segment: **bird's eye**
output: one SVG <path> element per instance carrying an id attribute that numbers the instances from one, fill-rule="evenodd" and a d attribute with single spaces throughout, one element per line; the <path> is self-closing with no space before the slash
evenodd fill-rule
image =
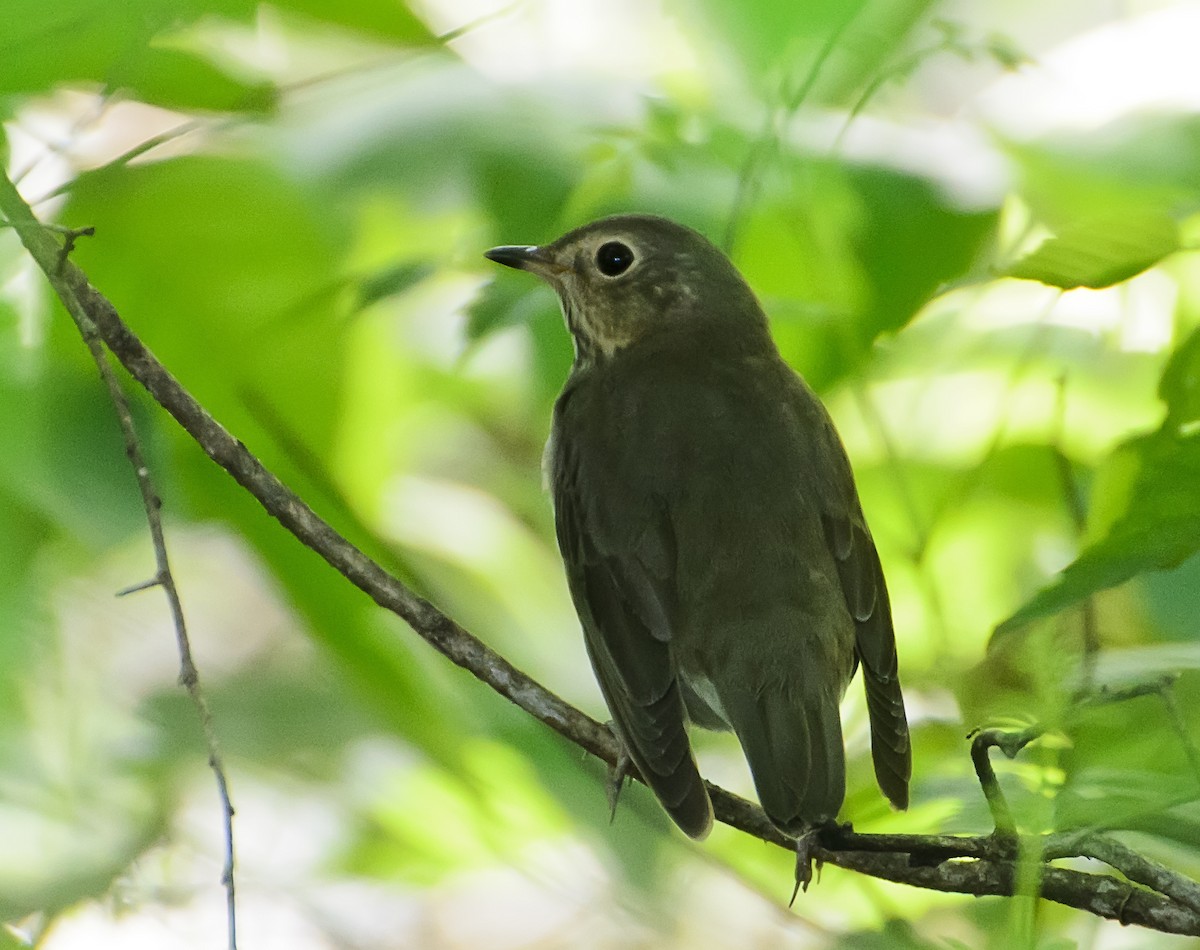
<path id="1" fill-rule="evenodd" d="M 622 274 L 633 264 L 634 256 L 630 248 L 621 242 L 611 241 L 601 245 L 596 254 L 596 264 L 601 273 L 608 277 L 616 277 Z"/>

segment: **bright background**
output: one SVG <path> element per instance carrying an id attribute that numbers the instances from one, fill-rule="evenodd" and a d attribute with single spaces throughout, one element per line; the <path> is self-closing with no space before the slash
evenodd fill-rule
<path id="1" fill-rule="evenodd" d="M 543 242 L 604 212 L 635 209 L 674 216 L 727 246 L 770 312 L 782 351 L 824 396 L 846 440 L 891 585 L 915 745 L 913 809 L 892 815 L 871 781 L 864 705 L 855 684 L 844 711 L 851 766 L 845 815 L 859 831 L 982 832 L 990 828 L 963 737 L 976 725 L 1046 723 L 1052 735 L 1003 768 L 1004 785 L 1026 830 L 1100 827 L 1187 874 L 1200 875 L 1199 757 L 1200 573 L 1200 259 L 1200 2 L 841 0 L 529 0 L 501 6 L 482 0 L 277 0 L 5 0 L 0 93 L 10 172 L 46 221 L 97 227 L 74 257 L 161 359 L 212 412 L 332 522 L 516 664 L 593 715 L 604 718 L 561 575 L 538 460 L 571 350 L 550 292 L 481 259 L 491 244 Z M 600 766 L 446 662 L 285 534 L 140 393 L 132 393 L 165 507 L 169 545 L 237 805 L 240 932 L 244 948 L 979 947 L 1172 948 L 1186 943 L 1044 904 L 932 894 L 830 869 L 790 913 L 790 858 L 722 827 L 698 847 L 672 830 L 644 789 L 630 789 L 610 827 Z M 75 331 L 10 233 L 0 233 L 0 892 L 1 946 L 179 948 L 224 946 L 220 813 L 159 593 L 112 597 L 152 573 L 152 553 L 111 409 Z M 1117 687 L 1180 669 L 1177 724 L 1154 696 L 1080 713 L 1069 709 L 1089 596 L 1103 647 L 1096 678 Z M 737 745 L 726 736 L 697 739 L 706 776 L 744 794 L 752 791 Z M 1029 624 L 992 633 L 1025 605 Z"/>

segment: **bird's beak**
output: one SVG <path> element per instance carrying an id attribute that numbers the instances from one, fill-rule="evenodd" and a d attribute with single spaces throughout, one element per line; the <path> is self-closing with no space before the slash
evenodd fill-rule
<path id="1" fill-rule="evenodd" d="M 499 246 L 486 251 L 484 255 L 487 259 L 512 268 L 528 271 L 545 279 L 551 279 L 563 270 L 562 266 L 555 261 L 546 247 L 532 246 Z"/>

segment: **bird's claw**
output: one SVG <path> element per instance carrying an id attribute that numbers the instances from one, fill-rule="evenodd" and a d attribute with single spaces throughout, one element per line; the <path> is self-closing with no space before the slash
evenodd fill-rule
<path id="1" fill-rule="evenodd" d="M 610 823 L 615 821 L 616 810 L 621 790 L 628 776 L 631 761 L 624 743 L 613 722 L 608 722 L 607 726 L 617 741 L 619 752 L 615 764 L 609 766 L 605 787 L 606 795 L 610 811 Z"/>
<path id="2" fill-rule="evenodd" d="M 820 857 L 813 854 L 814 847 L 818 845 L 820 836 L 822 830 L 821 826 L 814 826 L 807 829 L 795 839 L 796 848 L 795 885 L 789 903 L 789 908 L 793 905 L 796 898 L 802 890 L 806 892 L 813 879 L 813 868 L 815 862 L 817 879 L 819 880 L 823 862 Z"/>

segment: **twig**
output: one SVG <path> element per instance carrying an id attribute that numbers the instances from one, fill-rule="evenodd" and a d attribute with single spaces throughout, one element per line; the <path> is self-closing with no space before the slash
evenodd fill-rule
<path id="1" fill-rule="evenodd" d="M 972 733 L 971 758 L 994 821 L 996 834 L 1011 836 L 1016 834 L 1016 825 L 990 761 L 989 750 L 994 747 L 999 748 L 1009 759 L 1013 759 L 1021 749 L 1044 733 L 1040 726 L 1033 726 L 1020 732 L 992 729 L 980 730 Z"/>
<path id="2" fill-rule="evenodd" d="M 252 416 L 262 427 L 301 476 L 309 481 L 313 488 L 328 500 L 344 523 L 351 525 L 357 535 L 368 543 L 363 545 L 373 552 L 373 557 L 420 596 L 427 596 L 428 586 L 418 574 L 416 568 L 397 553 L 387 540 L 381 537 L 361 518 L 314 451 L 310 448 L 265 395 L 255 388 L 247 388 L 241 391 L 242 401 Z"/>
<path id="3" fill-rule="evenodd" d="M 1073 700 L 1076 710 L 1083 710 L 1092 706 L 1112 704 L 1146 696 L 1157 696 L 1162 704 L 1169 723 L 1179 739 L 1193 776 L 1200 786 L 1200 751 L 1190 733 L 1187 721 L 1178 706 L 1173 687 L 1181 675 L 1177 672 L 1170 672 L 1120 689 L 1112 689 L 1103 685 L 1098 688 L 1090 684 L 1078 690 Z"/>
<path id="4" fill-rule="evenodd" d="M 826 62 L 835 50 L 842 36 L 858 14 L 860 7 L 852 5 L 848 15 L 832 29 L 821 46 L 795 92 L 789 95 L 783 91 L 781 106 L 775 110 L 769 110 L 757 139 L 752 144 L 739 172 L 729 219 L 721 246 L 729 254 L 732 250 L 741 221 L 753 198 L 753 192 L 762 169 L 769 162 L 779 145 L 778 126 L 792 116 L 803 104 L 814 87 Z"/>
<path id="5" fill-rule="evenodd" d="M 1066 392 L 1067 378 L 1065 373 L 1059 376 L 1057 383 L 1055 419 L 1055 436 L 1052 451 L 1059 475 L 1062 492 L 1078 539 L 1082 542 L 1087 526 L 1087 513 L 1083 495 L 1070 462 L 1060 443 L 1066 415 Z M 1081 619 L 1082 661 L 1080 691 L 1086 693 L 1092 691 L 1095 675 L 1095 668 L 1100 649 L 1097 618 L 1094 597 L 1088 596 L 1081 605 Z"/>
<path id="6" fill-rule="evenodd" d="M 152 578 L 117 592 L 122 596 L 156 586 L 161 587 L 167 599 L 173 623 L 180 660 L 179 682 L 186 690 L 197 712 L 202 729 L 210 767 L 215 777 L 223 813 L 224 863 L 221 881 L 225 890 L 229 950 L 236 950 L 237 943 L 234 844 L 232 823 L 234 814 L 227 778 L 209 705 L 202 689 L 192 652 L 181 600 L 170 566 L 161 517 L 162 501 L 155 488 L 141 446 L 128 401 L 110 366 L 94 322 L 84 314 L 84 319 L 77 319 L 77 325 L 112 402 L 121 430 L 126 454 L 135 474 L 155 554 L 156 570 Z M 57 255 L 56 271 L 61 276 L 76 240 L 81 236 L 94 234 L 93 228 L 64 229 L 64 242 Z M 28 230 L 16 225 L 23 239 Z"/>
<path id="7" fill-rule="evenodd" d="M 1065 857 L 1085 857 L 1104 862 L 1120 872 L 1130 880 L 1161 893 L 1200 914 L 1200 885 L 1181 876 L 1112 839 L 1098 834 L 1083 833 L 1061 835 L 1052 843 L 1046 844 L 1045 853 L 1046 860 Z"/>
<path id="8" fill-rule="evenodd" d="M 1131 686 L 1115 689 L 1103 684 L 1087 692 L 1080 692 L 1072 699 L 1075 709 L 1082 710 L 1089 707 L 1113 704 L 1151 695 L 1159 696 L 1179 679 L 1180 674 L 1176 672 L 1162 674 L 1148 681 L 1135 683 Z"/>
<path id="9" fill-rule="evenodd" d="M 38 224 L 7 178 L 0 176 L 0 213 L 6 214 L 76 322 L 93 324 L 100 338 L 127 370 L 176 419 L 214 461 L 227 470 L 282 525 L 381 606 L 397 614 L 435 649 L 516 705 L 586 751 L 611 764 L 617 760 L 618 747 L 610 732 L 513 666 L 424 599 L 417 596 L 343 538 L 285 486 L 186 392 L 122 321 L 110 302 L 91 286 L 82 272 L 70 261 L 57 272 L 58 243 Z M 1016 867 L 1011 844 L 995 836 L 859 835 L 843 829 L 813 849 L 818 860 L 886 880 L 932 889 L 978 895 L 1011 896 Z M 1043 872 L 1043 897 L 1090 913 L 1167 932 L 1200 935 L 1200 912 L 1172 897 L 1112 878 L 1051 866 Z M 777 830 L 755 804 L 708 783 L 717 820 L 794 854 L 794 841 Z M 1192 884 L 1164 868 L 1174 889 Z"/>

